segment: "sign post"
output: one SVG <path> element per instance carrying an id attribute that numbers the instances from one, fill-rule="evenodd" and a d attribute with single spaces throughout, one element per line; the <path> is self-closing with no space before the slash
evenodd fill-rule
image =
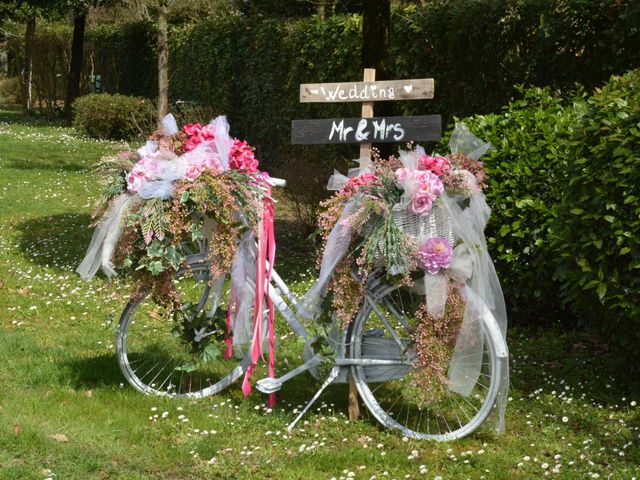
<path id="1" fill-rule="evenodd" d="M 312 102 L 327 103 L 362 102 L 361 118 L 355 118 L 318 120 L 292 120 L 291 137 L 291 144 L 341 144 L 358 143 L 360 147 L 360 158 L 371 158 L 372 143 L 419 141 L 436 141 L 440 139 L 442 132 L 440 115 L 429 115 L 405 117 L 374 117 L 374 101 L 432 99 L 434 95 L 434 79 L 394 80 L 375 82 L 376 70 L 367 67 L 364 71 L 363 82 L 344 83 L 300 84 L 300 103 Z M 349 374 L 349 418 L 353 421 L 359 417 L 358 393 L 353 378 Z"/>

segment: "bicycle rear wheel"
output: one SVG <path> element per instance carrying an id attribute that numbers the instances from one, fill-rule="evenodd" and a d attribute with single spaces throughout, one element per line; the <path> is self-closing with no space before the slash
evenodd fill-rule
<path id="1" fill-rule="evenodd" d="M 484 340 L 481 371 L 469 395 L 461 395 L 452 391 L 444 384 L 438 394 L 425 401 L 420 392 L 421 384 L 417 380 L 423 372 L 417 365 L 416 345 L 414 340 L 417 324 L 415 313 L 424 298 L 413 293 L 406 289 L 382 284 L 368 290 L 365 303 L 351 325 L 348 335 L 350 357 L 365 364 L 368 359 L 397 361 L 396 365 L 379 365 L 375 366 L 355 365 L 351 367 L 351 373 L 363 402 L 374 417 L 387 428 L 399 429 L 405 435 L 412 438 L 445 441 L 461 438 L 473 432 L 484 422 L 491 412 L 498 396 L 501 376 L 502 359 L 498 357 L 495 337 L 488 325 L 494 318 L 484 318 L 483 332 Z"/>
<path id="2" fill-rule="evenodd" d="M 183 303 L 188 302 L 194 306 L 195 311 L 209 314 L 191 315 L 179 321 L 160 315 L 161 309 L 148 295 L 144 294 L 130 301 L 122 313 L 116 338 L 116 349 L 119 366 L 128 382 L 143 394 L 177 397 L 203 397 L 217 393 L 231 384 L 243 374 L 248 364 L 248 356 L 233 356 L 229 359 L 223 359 L 223 353 L 226 347 L 219 322 L 225 317 L 229 303 L 229 278 L 215 280 L 210 286 L 210 267 L 203 254 L 188 256 L 187 267 L 177 272 L 174 282 Z M 217 316 L 217 321 L 208 320 L 209 315 Z"/>

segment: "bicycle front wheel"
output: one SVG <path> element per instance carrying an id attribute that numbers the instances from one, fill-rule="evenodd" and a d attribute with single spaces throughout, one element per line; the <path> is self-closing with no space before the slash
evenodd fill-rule
<path id="1" fill-rule="evenodd" d="M 499 393 L 502 364 L 497 354 L 496 342 L 486 325 L 482 326 L 484 338 L 480 373 L 472 389 L 464 395 L 451 391 L 446 384 L 435 385 L 434 393 L 426 399 L 422 391 L 425 373 L 418 365 L 417 360 L 415 335 L 417 324 L 415 313 L 424 298 L 406 289 L 382 284 L 367 291 L 367 300 L 354 320 L 348 333 L 350 358 L 356 361 L 351 370 L 358 391 L 364 403 L 373 416 L 386 427 L 400 430 L 406 437 L 442 441 L 454 440 L 468 435 L 474 431 L 487 419 L 493 408 Z M 387 361 L 389 365 L 374 365 L 370 360 Z"/>
<path id="2" fill-rule="evenodd" d="M 187 262 L 187 267 L 177 272 L 174 282 L 182 303 L 191 305 L 190 314 L 178 320 L 161 315 L 162 309 L 148 295 L 143 294 L 130 301 L 122 313 L 116 338 L 116 350 L 119 366 L 128 382 L 139 391 L 148 395 L 195 398 L 208 396 L 219 392 L 239 378 L 245 372 L 249 358 L 235 355 L 228 359 L 224 358 L 225 345 L 224 334 L 220 329 L 220 322 L 226 315 L 229 304 L 229 278 L 215 279 L 210 286 L 210 267 L 202 255 L 192 255 Z"/>

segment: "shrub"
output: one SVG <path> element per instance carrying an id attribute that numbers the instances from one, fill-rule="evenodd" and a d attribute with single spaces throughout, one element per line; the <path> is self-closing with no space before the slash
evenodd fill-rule
<path id="1" fill-rule="evenodd" d="M 73 103 L 74 117 L 73 125 L 81 134 L 100 139 L 126 139 L 141 135 L 147 135 L 150 131 L 154 130 L 156 118 L 156 109 L 150 100 L 139 97 L 130 97 L 122 95 L 96 94 L 91 94 L 79 98 Z"/>
<path id="2" fill-rule="evenodd" d="M 22 84 L 21 77 L 17 76 L 18 77 L 0 78 L 0 104 L 21 104 L 22 100 Z"/>
<path id="3" fill-rule="evenodd" d="M 495 150 L 489 152 L 483 159 L 489 175 L 489 183 L 486 192 L 487 201 L 492 209 L 492 216 L 487 228 L 487 242 L 504 290 L 505 298 L 513 315 L 537 320 L 553 318 L 561 306 L 558 294 L 558 284 L 552 281 L 554 258 L 551 248 L 550 231 L 565 183 L 564 178 L 568 158 L 567 147 L 577 123 L 576 112 L 548 88 L 537 88 L 526 90 L 520 88 L 521 98 L 509 104 L 498 114 L 471 117 L 464 120 L 476 136 L 493 143 Z"/>
<path id="4" fill-rule="evenodd" d="M 631 347 L 640 340 L 640 95 L 640 71 L 634 70 L 622 76 L 612 77 L 609 83 L 587 100 L 576 137 L 570 144 L 572 154 L 567 165 L 568 182 L 563 182 L 561 201 L 554 230 L 556 254 L 558 258 L 557 277 L 562 287 L 562 297 L 583 322 L 596 326 L 611 334 L 613 340 Z"/>

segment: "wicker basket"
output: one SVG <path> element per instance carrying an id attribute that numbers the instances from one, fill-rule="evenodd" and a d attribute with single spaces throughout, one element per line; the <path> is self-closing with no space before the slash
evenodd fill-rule
<path id="1" fill-rule="evenodd" d="M 449 216 L 444 209 L 438 206 L 434 205 L 430 213 L 423 216 L 415 214 L 408 209 L 404 209 L 392 212 L 392 217 L 397 226 L 408 236 L 410 237 L 417 246 L 420 246 L 426 241 L 431 238 L 438 237 L 446 238 L 453 246 L 457 239 L 454 233 L 453 225 Z M 376 258 L 380 259 L 384 250 L 384 245 L 381 240 Z"/>
<path id="2" fill-rule="evenodd" d="M 428 239 L 436 237 L 444 237 L 453 245 L 456 239 L 454 233 L 453 226 L 450 218 L 443 208 L 434 205 L 430 213 L 423 216 L 415 214 L 408 209 L 393 212 L 392 215 L 393 220 L 404 233 L 413 239 L 416 244 L 421 245 Z"/>

